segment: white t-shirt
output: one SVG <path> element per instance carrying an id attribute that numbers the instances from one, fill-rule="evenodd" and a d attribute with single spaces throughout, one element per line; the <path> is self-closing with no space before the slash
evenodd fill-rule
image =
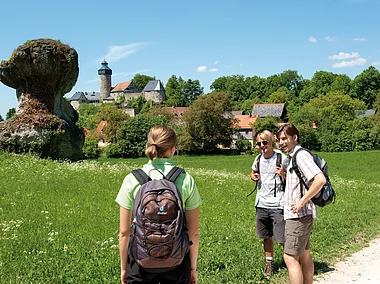
<path id="1" fill-rule="evenodd" d="M 260 177 L 258 185 L 258 190 L 256 195 L 255 206 L 262 208 L 279 208 L 283 209 L 284 205 L 284 188 L 280 177 L 276 173 L 276 167 L 277 153 L 280 153 L 282 156 L 282 163 L 288 157 L 275 149 L 275 152 L 273 156 L 267 159 L 261 153 L 260 163 L 259 169 L 260 171 Z M 255 159 L 251 170 L 258 171 L 257 162 L 258 158 L 260 155 L 258 155 Z"/>

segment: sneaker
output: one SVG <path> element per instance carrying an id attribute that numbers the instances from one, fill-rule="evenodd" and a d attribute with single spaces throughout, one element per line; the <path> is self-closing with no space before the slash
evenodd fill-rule
<path id="1" fill-rule="evenodd" d="M 272 261 L 266 261 L 266 266 L 264 271 L 264 275 L 265 277 L 269 277 L 273 274 L 274 268 L 274 262 Z"/>

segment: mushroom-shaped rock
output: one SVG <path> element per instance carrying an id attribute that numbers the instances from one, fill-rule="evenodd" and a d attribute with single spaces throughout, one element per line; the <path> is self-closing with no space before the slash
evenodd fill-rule
<path id="1" fill-rule="evenodd" d="M 15 89 L 18 100 L 18 105 L 15 118 L 6 122 L 0 131 L 0 142 L 4 145 L 11 143 L 15 151 L 27 148 L 31 145 L 40 152 L 41 156 L 45 156 L 53 158 L 78 160 L 82 157 L 82 147 L 84 139 L 83 131 L 74 124 L 78 119 L 78 114 L 64 98 L 64 94 L 70 91 L 77 81 L 79 71 L 78 62 L 78 54 L 74 49 L 58 41 L 50 39 L 36 39 L 27 42 L 16 49 L 8 60 L 0 61 L 0 81 L 4 84 Z"/>

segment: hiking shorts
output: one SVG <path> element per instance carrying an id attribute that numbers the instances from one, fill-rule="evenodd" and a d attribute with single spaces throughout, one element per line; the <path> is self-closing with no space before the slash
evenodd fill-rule
<path id="1" fill-rule="evenodd" d="M 312 215 L 308 215 L 303 217 L 291 219 L 286 219 L 285 232 L 285 238 L 284 253 L 289 254 L 287 255 L 303 256 L 305 250 L 310 250 L 310 236 L 312 229 L 313 219 Z"/>
<path id="2" fill-rule="evenodd" d="M 140 283 L 149 284 L 157 284 L 161 283 L 168 284 L 186 284 L 190 283 L 191 270 L 190 263 L 190 254 L 188 253 L 180 265 L 173 269 L 165 272 L 155 273 L 149 272 L 140 267 L 132 256 L 128 255 L 127 268 L 127 283 L 130 284 Z"/>
<path id="3" fill-rule="evenodd" d="M 256 209 L 256 237 L 259 238 L 266 239 L 272 236 L 274 241 L 280 243 L 284 243 L 285 239 L 284 240 L 285 223 L 283 209 L 264 208 L 258 207 Z"/>

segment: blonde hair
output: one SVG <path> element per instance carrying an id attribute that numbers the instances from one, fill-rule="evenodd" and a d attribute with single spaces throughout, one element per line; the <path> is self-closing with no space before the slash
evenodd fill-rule
<path id="1" fill-rule="evenodd" d="M 270 142 L 273 145 L 271 146 L 275 146 L 276 140 L 276 136 L 275 138 L 274 134 L 267 130 L 265 130 L 261 132 L 258 134 L 258 138 L 259 137 L 263 140 Z"/>
<path id="2" fill-rule="evenodd" d="M 159 125 L 160 126 L 155 126 L 151 128 L 148 134 L 148 141 L 147 141 L 145 154 L 151 161 L 155 158 L 162 158 L 167 152 L 169 150 L 174 146 L 176 146 L 177 142 L 177 137 L 175 131 L 171 127 L 167 126 Z"/>

